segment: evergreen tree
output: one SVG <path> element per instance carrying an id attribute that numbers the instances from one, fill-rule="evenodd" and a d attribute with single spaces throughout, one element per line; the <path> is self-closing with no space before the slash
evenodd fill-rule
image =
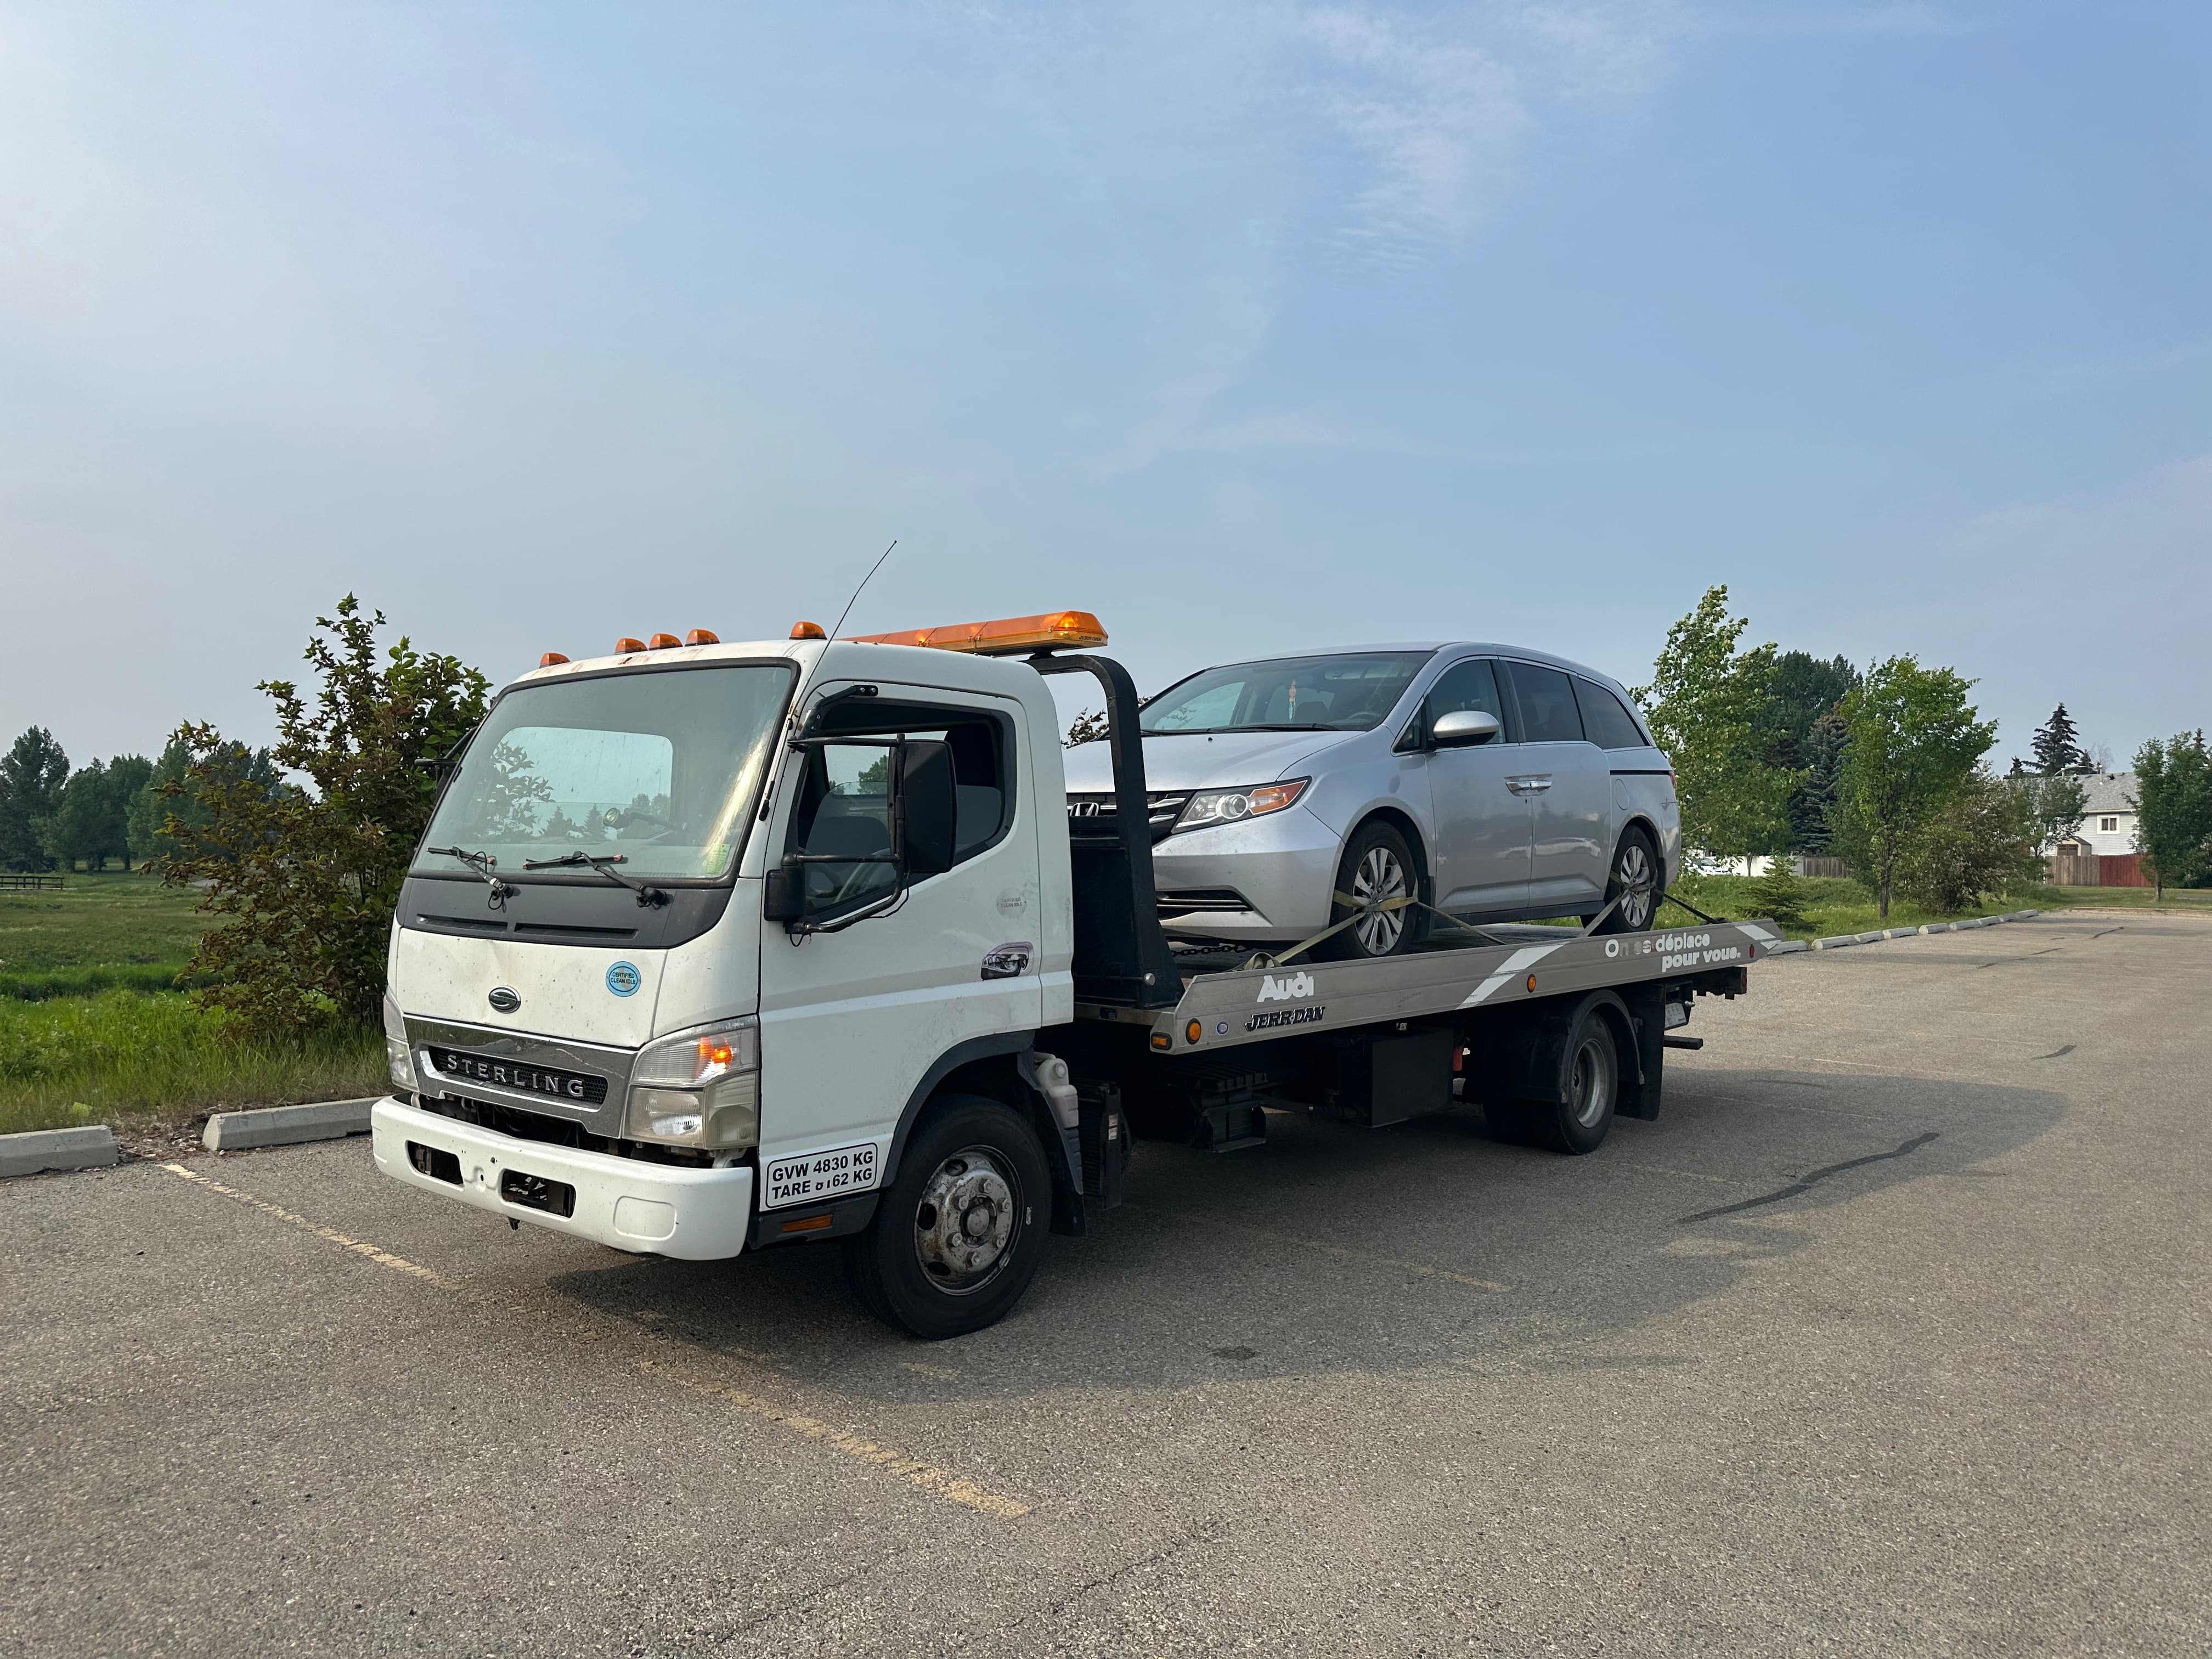
<path id="1" fill-rule="evenodd" d="M 46 851 L 64 872 L 72 871 L 80 858 L 88 873 L 102 872 L 107 857 L 120 850 L 121 838 L 107 822 L 112 799 L 106 764 L 96 759 L 71 773 L 60 792 L 56 809 L 46 821 L 42 840 Z"/>
<path id="2" fill-rule="evenodd" d="M 131 828 L 131 811 L 137 798 L 150 781 L 155 763 L 142 755 L 118 756 L 108 763 L 106 769 L 107 801 L 106 814 L 107 836 L 111 849 L 118 854 L 127 872 L 135 860 Z"/>
<path id="3" fill-rule="evenodd" d="M 1832 709 L 1820 715 L 1812 725 L 1802 754 L 1806 779 L 1791 795 L 1789 805 L 1792 846 L 1800 852 L 1814 854 L 1830 854 L 1834 844 L 1839 781 L 1849 740 L 1848 726 L 1841 713 Z"/>
<path id="4" fill-rule="evenodd" d="M 1804 909 L 1809 892 L 1786 852 L 1771 856 L 1766 871 L 1749 885 L 1748 895 L 1754 914 L 1769 918 L 1787 930 L 1799 930 L 1806 926 Z"/>
<path id="5" fill-rule="evenodd" d="M 2075 726 L 2063 702 L 2057 705 L 2046 724 L 2035 732 L 2031 743 L 2037 772 L 2045 777 L 2085 773 L 2093 769 L 2086 752 L 2080 744 Z"/>

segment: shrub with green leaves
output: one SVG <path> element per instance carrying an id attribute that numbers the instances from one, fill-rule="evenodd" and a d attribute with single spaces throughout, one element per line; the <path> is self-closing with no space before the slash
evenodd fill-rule
<path id="1" fill-rule="evenodd" d="M 2039 877 L 2043 865 L 2035 846 L 2036 827 L 2031 806 L 2021 793 L 1984 770 L 1976 770 L 1911 841 L 1897 863 L 1897 885 L 1909 898 L 1941 913 L 1951 914 L 1973 908 L 1986 896 L 2001 895 Z"/>

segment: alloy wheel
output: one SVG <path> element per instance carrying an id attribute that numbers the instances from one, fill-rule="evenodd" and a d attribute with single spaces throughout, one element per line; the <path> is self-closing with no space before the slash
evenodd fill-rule
<path id="1" fill-rule="evenodd" d="M 1621 893 L 1618 911 L 1626 931 L 1640 932 L 1648 927 L 1655 906 L 1655 875 L 1650 854 L 1642 840 L 1632 837 L 1624 842 L 1616 864 L 1614 880 Z"/>
<path id="2" fill-rule="evenodd" d="M 1354 874 L 1352 895 L 1364 908 L 1352 929 L 1364 954 L 1372 957 L 1388 956 L 1395 950 L 1407 927 L 1404 908 L 1386 909 L 1376 908 L 1389 901 L 1406 898 L 1411 890 L 1404 866 L 1389 847 L 1375 845 L 1364 853 Z"/>

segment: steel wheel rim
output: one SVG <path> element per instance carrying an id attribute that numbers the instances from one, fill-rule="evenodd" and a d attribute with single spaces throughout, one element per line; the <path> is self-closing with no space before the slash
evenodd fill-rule
<path id="1" fill-rule="evenodd" d="M 1625 844 L 1616 865 L 1615 881 L 1623 891 L 1619 910 L 1622 920 L 1630 931 L 1641 931 L 1650 920 L 1653 904 L 1654 877 L 1649 855 L 1640 840 L 1631 840 Z"/>
<path id="2" fill-rule="evenodd" d="M 1376 908 L 1385 902 L 1407 896 L 1408 888 L 1403 866 L 1387 846 L 1372 846 L 1363 854 L 1354 875 L 1352 893 L 1364 908 L 1352 930 L 1365 955 L 1383 957 L 1395 949 L 1405 929 L 1403 908 L 1386 910 Z"/>
<path id="3" fill-rule="evenodd" d="M 945 1158 L 925 1185 L 915 1213 L 915 1243 L 917 1258 L 926 1277 L 940 1292 L 957 1296 L 974 1293 L 993 1280 L 1012 1260 L 1021 1223 L 1021 1198 L 1018 1178 L 1004 1164 L 1003 1156 L 985 1146 L 970 1146 Z"/>
<path id="4" fill-rule="evenodd" d="M 1602 1119 L 1613 1093 L 1613 1075 L 1617 1060 L 1610 1040 L 1601 1031 L 1591 1031 L 1578 1048 L 1574 1059 L 1571 1086 L 1571 1109 L 1578 1125 L 1586 1129 L 1595 1128 Z"/>

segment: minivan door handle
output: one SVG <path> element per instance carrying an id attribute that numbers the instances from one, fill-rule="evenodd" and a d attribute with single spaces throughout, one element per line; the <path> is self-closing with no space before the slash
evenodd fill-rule
<path id="1" fill-rule="evenodd" d="M 1552 787 L 1553 775 L 1526 775 L 1506 779 L 1507 787 L 1516 794 L 1533 794 Z"/>

